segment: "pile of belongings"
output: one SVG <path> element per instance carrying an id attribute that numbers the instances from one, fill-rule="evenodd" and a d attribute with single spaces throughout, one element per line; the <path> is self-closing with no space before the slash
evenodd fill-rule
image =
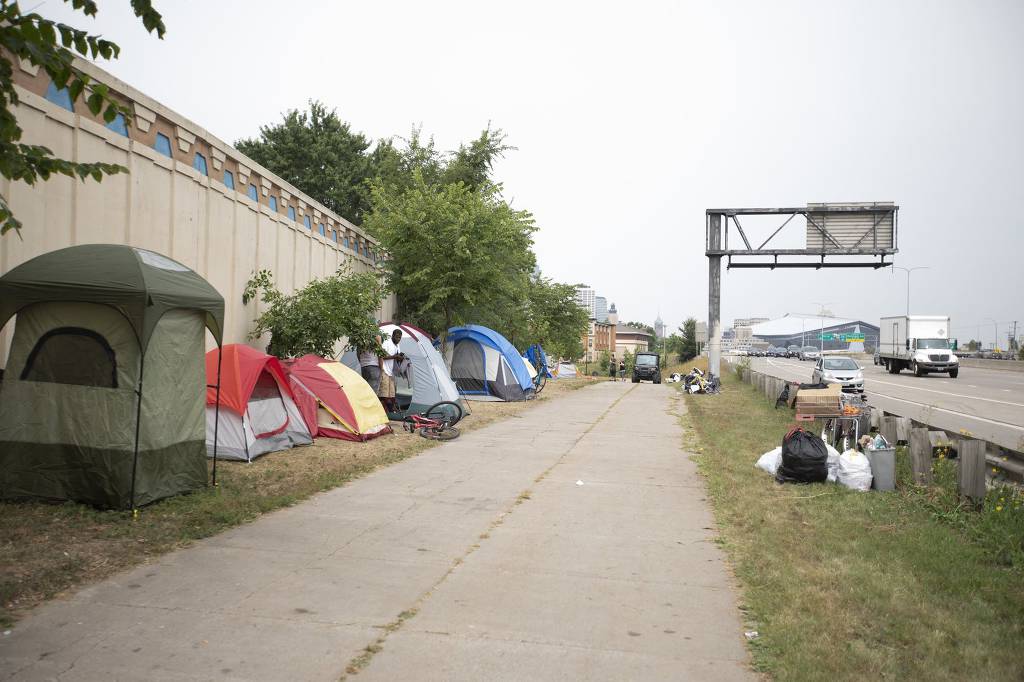
<path id="1" fill-rule="evenodd" d="M 774 476 L 778 483 L 810 483 L 825 482 L 836 483 L 855 490 L 866 491 L 871 488 L 873 478 L 871 464 L 866 456 L 854 449 L 849 449 L 840 454 L 835 448 L 800 427 L 794 426 L 783 439 L 782 445 L 762 455 L 756 463 L 757 467 Z"/>
<path id="2" fill-rule="evenodd" d="M 680 373 L 672 373 L 666 380 L 667 383 L 676 383 L 681 382 L 683 377 Z"/>
<path id="3" fill-rule="evenodd" d="M 711 394 L 719 392 L 719 381 L 717 377 L 713 377 L 709 380 L 704 372 L 695 366 L 689 373 L 682 378 L 684 384 L 684 388 L 688 393 L 693 394 L 699 393 L 704 394 Z"/>

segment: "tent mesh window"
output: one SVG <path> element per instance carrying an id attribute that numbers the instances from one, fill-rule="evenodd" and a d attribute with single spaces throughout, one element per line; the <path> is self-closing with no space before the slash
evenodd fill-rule
<path id="1" fill-rule="evenodd" d="M 74 327 L 63 327 L 48 331 L 39 339 L 29 355 L 20 378 L 25 381 L 43 382 L 113 388 L 117 388 L 117 367 L 115 353 L 105 338 L 95 331 Z"/>
<path id="2" fill-rule="evenodd" d="M 267 371 L 261 372 L 253 389 L 250 400 L 257 401 L 276 399 L 283 400 L 277 383 Z"/>
<path id="3" fill-rule="evenodd" d="M 453 357 L 451 371 L 451 375 L 459 390 L 466 393 L 487 393 L 485 377 L 485 355 L 483 347 L 476 342 L 465 340 L 457 343 L 453 350 Z"/>

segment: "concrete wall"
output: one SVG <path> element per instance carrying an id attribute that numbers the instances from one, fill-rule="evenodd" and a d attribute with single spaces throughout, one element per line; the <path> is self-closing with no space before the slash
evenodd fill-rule
<path id="1" fill-rule="evenodd" d="M 249 341 L 247 335 L 262 308 L 260 302 L 241 303 L 243 287 L 256 270 L 270 269 L 280 290 L 289 293 L 347 263 L 354 272 L 370 271 L 376 267 L 373 259 L 343 246 L 343 238 L 372 251 L 377 245 L 361 230 L 196 125 L 155 102 L 92 65 L 83 62 L 78 65 L 135 104 L 136 122 L 126 137 L 105 127 L 87 113 L 72 113 L 37 94 L 46 90 L 45 73 L 19 70 L 17 118 L 24 131 L 23 143 L 46 145 L 59 157 L 82 161 L 102 161 L 126 166 L 130 173 L 105 177 L 101 183 L 56 176 L 32 186 L 2 180 L 0 189 L 23 224 L 21 235 L 10 233 L 0 239 L 0 274 L 41 253 L 73 245 L 89 243 L 126 243 L 166 254 L 204 276 L 226 298 L 225 343 L 244 342 L 261 348 L 268 339 Z M 157 129 L 174 130 L 174 159 L 159 153 L 147 141 Z M 14 324 L 11 320 L 0 333 L 0 367 L 5 364 Z M 200 149 L 207 158 L 209 176 L 203 175 L 181 159 L 190 159 Z M 393 317 L 394 297 L 385 300 L 378 313 L 383 320 Z M 226 168 L 234 169 L 235 189 L 230 189 L 221 182 Z M 250 199 L 245 192 L 250 182 L 258 187 L 257 202 Z M 320 222 L 338 242 L 317 233 Z M 278 198 L 278 212 L 270 209 L 268 196 Z M 302 219 L 309 214 L 314 230 L 306 229 Z M 287 216 L 288 205 L 296 209 L 296 221 Z"/>

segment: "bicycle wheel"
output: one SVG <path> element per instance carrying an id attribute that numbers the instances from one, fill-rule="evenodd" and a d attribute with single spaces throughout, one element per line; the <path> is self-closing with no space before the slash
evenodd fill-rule
<path id="1" fill-rule="evenodd" d="M 539 395 L 545 387 L 547 379 L 546 375 L 540 372 L 534 382 L 535 395 Z"/>
<path id="2" fill-rule="evenodd" d="M 424 427 L 419 430 L 420 435 L 425 438 L 434 440 L 445 441 L 452 440 L 456 438 L 460 435 L 459 431 L 455 427 L 449 426 L 444 427 Z"/>
<path id="3" fill-rule="evenodd" d="M 435 404 L 428 408 L 422 415 L 427 418 L 445 422 L 450 426 L 457 424 L 463 417 L 463 410 L 459 404 L 451 401 L 443 401 Z"/>

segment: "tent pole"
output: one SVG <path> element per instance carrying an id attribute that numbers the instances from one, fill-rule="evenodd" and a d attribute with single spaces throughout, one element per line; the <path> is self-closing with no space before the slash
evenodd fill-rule
<path id="1" fill-rule="evenodd" d="M 133 517 L 137 517 L 138 511 L 135 502 L 135 490 L 139 448 L 139 441 L 141 417 L 141 405 L 143 385 L 144 365 L 145 351 L 140 348 L 141 353 L 140 364 L 140 371 L 137 392 L 137 403 L 135 437 L 130 498 L 131 496 L 131 508 L 133 513 Z"/>
<path id="2" fill-rule="evenodd" d="M 218 345 L 218 352 L 217 379 L 216 385 L 215 422 L 214 438 L 213 457 L 212 485 L 217 488 L 217 481 L 216 477 L 217 469 L 217 453 L 218 439 L 219 417 L 221 374 L 222 346 Z"/>

